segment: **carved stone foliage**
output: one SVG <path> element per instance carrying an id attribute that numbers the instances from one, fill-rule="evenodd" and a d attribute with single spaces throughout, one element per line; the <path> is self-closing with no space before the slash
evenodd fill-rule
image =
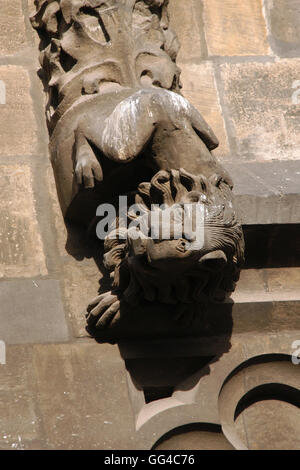
<path id="1" fill-rule="evenodd" d="M 209 310 L 210 306 L 223 301 L 228 293 L 233 292 L 243 261 L 243 234 L 235 213 L 231 179 L 211 152 L 219 144 L 213 132 L 196 109 L 180 95 L 179 70 L 175 62 L 179 46 L 176 36 L 169 27 L 167 0 L 37 0 L 37 14 L 32 19 L 32 24 L 40 33 L 42 70 L 49 97 L 47 112 L 50 136 L 50 150 L 62 210 L 68 220 L 94 228 L 104 220 L 104 214 L 96 211 L 100 204 L 111 203 L 115 209 L 115 215 L 109 222 L 109 229 L 104 238 L 104 263 L 111 275 L 111 289 L 95 298 L 88 307 L 87 320 L 91 332 L 113 329 L 121 322 L 130 323 L 130 311 L 138 308 L 141 316 L 154 310 L 173 314 L 173 322 L 186 316 L 193 322 L 198 312 Z M 139 215 L 130 209 L 119 211 L 118 196 L 128 196 L 129 206 L 139 207 Z M 166 218 L 170 222 L 168 236 L 163 232 Z M 123 336 L 120 328 L 115 339 Z M 138 224 L 132 224 L 138 217 Z"/>
<path id="2" fill-rule="evenodd" d="M 175 62 L 179 46 L 176 36 L 169 28 L 166 1 L 109 0 L 104 1 L 92 0 L 36 0 L 38 10 L 31 23 L 41 34 L 42 39 L 40 60 L 49 86 L 49 101 L 47 115 L 51 128 L 68 108 L 83 96 L 97 94 L 101 95 L 127 88 L 135 88 L 152 85 L 176 91 L 179 86 L 178 80 L 179 74 Z"/>

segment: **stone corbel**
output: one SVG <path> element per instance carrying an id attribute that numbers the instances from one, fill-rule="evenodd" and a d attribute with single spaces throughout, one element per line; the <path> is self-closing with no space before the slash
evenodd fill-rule
<path id="1" fill-rule="evenodd" d="M 169 28 L 167 0 L 36 0 L 37 12 L 32 18 L 32 25 L 39 32 L 41 40 L 40 61 L 48 95 L 46 114 L 49 129 L 51 158 L 61 207 L 65 217 L 71 222 L 80 223 L 96 233 L 104 246 L 103 261 L 111 276 L 111 288 L 96 297 L 87 308 L 88 331 L 103 341 L 115 341 L 124 338 L 192 335 L 209 331 L 213 335 L 216 322 L 216 311 L 224 301 L 234 289 L 243 261 L 244 246 L 243 235 L 234 206 L 231 179 L 211 152 L 218 146 L 218 139 L 199 113 L 180 93 L 180 71 L 175 62 L 179 46 L 176 34 Z M 104 204 L 114 208 L 110 219 L 101 209 Z M 120 196 L 127 198 L 127 210 L 120 204 Z M 164 234 L 165 220 L 169 221 L 169 235 Z M 109 228 L 103 235 L 106 221 Z"/>

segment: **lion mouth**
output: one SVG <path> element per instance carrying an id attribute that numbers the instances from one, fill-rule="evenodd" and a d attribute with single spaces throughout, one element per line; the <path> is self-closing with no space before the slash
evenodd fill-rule
<path id="1" fill-rule="evenodd" d="M 180 261 L 173 263 L 173 271 L 168 268 L 167 272 L 163 269 L 150 265 L 145 258 L 135 258 L 129 260 L 129 268 L 132 276 L 131 287 L 123 293 L 126 299 L 131 303 L 132 284 L 137 285 L 135 290 L 140 290 L 143 294 L 144 299 L 149 302 L 159 302 L 165 304 L 179 304 L 204 303 L 210 301 L 219 302 L 224 300 L 226 296 L 226 290 L 223 284 L 226 277 L 226 271 L 227 259 L 225 254 L 220 251 L 216 251 L 204 256 L 200 258 L 196 268 L 191 265 L 191 269 L 187 269 L 181 270 Z"/>

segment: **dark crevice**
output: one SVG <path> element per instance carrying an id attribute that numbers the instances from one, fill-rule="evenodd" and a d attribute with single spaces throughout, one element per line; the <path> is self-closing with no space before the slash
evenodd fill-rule
<path id="1" fill-rule="evenodd" d="M 80 7 L 80 12 L 86 15 L 93 16 L 97 18 L 100 26 L 101 28 L 106 42 L 109 43 L 111 40 L 110 36 L 107 30 L 101 17 L 97 11 L 91 7 L 85 6 L 81 8 Z"/>
<path id="2" fill-rule="evenodd" d="M 236 420 L 241 413 L 252 405 L 259 402 L 269 400 L 275 400 L 285 402 L 300 408 L 300 391 L 288 385 L 279 383 L 268 383 L 256 387 L 251 390 L 245 394 L 239 402 L 236 408 L 235 413 L 234 420 Z"/>
<path id="3" fill-rule="evenodd" d="M 244 225 L 243 228 L 245 240 L 245 262 L 244 269 L 280 268 L 281 267 L 300 267 L 300 224 L 276 224 L 258 225 Z"/>
<path id="4" fill-rule="evenodd" d="M 222 434 L 222 429 L 220 425 L 208 423 L 192 423 L 190 424 L 183 425 L 173 429 L 161 437 L 155 444 L 152 448 L 154 450 L 161 444 L 171 438 L 171 437 L 192 432 L 204 432 L 218 434 Z"/>
<path id="5" fill-rule="evenodd" d="M 49 103 L 49 107 L 51 107 L 54 109 L 56 109 L 59 103 L 59 99 L 58 92 L 57 88 L 54 86 L 50 88 L 49 96 L 50 98 Z"/>
<path id="6" fill-rule="evenodd" d="M 241 371 L 253 365 L 256 365 L 282 361 L 283 362 L 290 362 L 291 360 L 291 356 L 286 354 L 279 354 L 273 353 L 275 354 L 265 354 L 253 357 L 242 363 L 233 370 L 228 376 L 224 382 L 222 388 L 229 382 L 232 377 L 233 377 Z"/>
<path id="7" fill-rule="evenodd" d="M 158 400 L 171 397 L 173 393 L 174 389 L 174 387 L 146 387 L 142 390 L 144 391 L 145 403 L 149 403 Z"/>
<path id="8" fill-rule="evenodd" d="M 61 49 L 60 54 L 60 62 L 62 67 L 65 72 L 68 72 L 76 65 L 77 61 L 76 59 L 75 59 L 65 51 L 66 50 Z"/>

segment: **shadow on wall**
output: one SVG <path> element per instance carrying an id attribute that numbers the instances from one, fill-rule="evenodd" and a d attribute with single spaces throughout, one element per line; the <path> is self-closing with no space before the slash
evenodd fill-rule
<path id="1" fill-rule="evenodd" d="M 129 388 L 133 397 L 132 402 L 140 403 L 144 410 L 137 410 L 137 428 L 141 427 L 151 416 L 152 410 L 148 416 L 146 408 L 154 402 L 163 401 L 166 408 L 175 404 L 174 393 L 184 394 L 186 396 L 193 395 L 202 379 L 210 374 L 210 365 L 220 360 L 223 354 L 229 352 L 231 347 L 230 339 L 231 335 L 228 331 L 227 335 L 199 337 L 193 336 L 181 338 L 170 338 L 139 341 L 120 341 L 118 344 L 121 356 L 124 360 L 128 372 Z M 168 399 L 174 399 L 174 404 L 168 403 Z"/>
<path id="2" fill-rule="evenodd" d="M 201 377 L 210 374 L 210 364 L 218 360 L 232 348 L 230 342 L 233 324 L 232 316 L 233 302 L 230 298 L 226 303 L 218 303 L 206 305 L 200 304 L 188 304 L 188 312 L 180 318 L 176 318 L 175 306 L 166 304 L 143 301 L 134 307 L 128 308 L 121 305 L 117 321 L 110 327 L 99 331 L 89 328 L 88 332 L 100 343 L 108 342 L 117 343 L 133 385 L 143 395 L 143 399 L 146 404 L 164 398 L 171 397 L 174 391 L 179 389 L 187 391 L 197 385 Z M 103 248 L 97 239 L 88 236 L 85 230 L 79 226 L 67 224 L 69 237 L 66 248 L 68 252 L 78 260 L 92 257 L 97 265 L 101 279 L 99 294 L 106 292 L 111 289 L 111 278 L 103 263 Z"/>
<path id="3" fill-rule="evenodd" d="M 207 398 L 207 390 L 202 390 L 201 396 L 205 395 L 208 402 L 217 398 L 218 404 L 219 424 L 199 422 L 173 428 L 159 438 L 152 448 L 159 450 L 210 450 L 298 450 L 300 445 L 299 431 L 300 427 L 300 389 L 299 374 L 295 374 L 295 367 L 289 354 L 265 354 L 256 356 L 242 363 L 231 372 L 222 383 L 220 389 L 216 390 Z M 196 400 L 194 415 L 200 420 L 203 416 L 203 406 L 209 405 Z M 202 407 L 202 414 L 196 411 Z M 208 386 L 209 378 L 204 388 Z M 201 381 L 198 388 L 200 393 Z"/>
<path id="4" fill-rule="evenodd" d="M 220 425 L 205 423 L 194 423 L 177 427 L 164 435 L 157 441 L 153 447 L 153 450 L 191 450 L 234 450 L 234 448 L 226 439 L 222 432 L 222 428 Z"/>

